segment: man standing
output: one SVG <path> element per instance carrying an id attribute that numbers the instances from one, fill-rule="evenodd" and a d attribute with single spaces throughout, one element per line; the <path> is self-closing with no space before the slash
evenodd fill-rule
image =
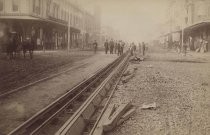
<path id="1" fill-rule="evenodd" d="M 125 42 L 122 42 L 121 47 L 121 56 L 123 54 L 124 50 Z"/>
<path id="2" fill-rule="evenodd" d="M 136 45 L 134 43 L 133 46 L 134 52 L 136 52 Z"/>
<path id="3" fill-rule="evenodd" d="M 134 47 L 135 45 L 133 41 L 130 45 L 130 51 L 132 57 L 134 54 Z"/>
<path id="4" fill-rule="evenodd" d="M 184 56 L 186 56 L 187 50 L 187 43 L 185 41 L 183 44 L 183 50 Z"/>
<path id="5" fill-rule="evenodd" d="M 118 46 L 118 44 L 117 39 L 115 43 L 114 50 L 115 54 L 117 54 Z"/>
<path id="6" fill-rule="evenodd" d="M 109 49 L 109 44 L 107 39 L 104 44 L 105 49 L 105 53 L 106 55 Z"/>
<path id="7" fill-rule="evenodd" d="M 141 55 L 141 43 L 139 43 L 139 52 Z"/>
<path id="8" fill-rule="evenodd" d="M 93 44 L 94 52 L 96 55 L 97 48 L 98 46 L 98 42 L 97 44 L 96 39 Z"/>
<path id="9" fill-rule="evenodd" d="M 118 56 L 121 55 L 121 41 L 119 41 L 118 44 Z"/>
<path id="10" fill-rule="evenodd" d="M 143 57 L 145 55 L 145 51 L 146 47 L 144 41 L 142 44 L 142 51 Z"/>
<path id="11" fill-rule="evenodd" d="M 113 39 L 111 39 L 110 43 L 109 47 L 110 45 L 110 54 L 113 54 L 114 44 Z"/>

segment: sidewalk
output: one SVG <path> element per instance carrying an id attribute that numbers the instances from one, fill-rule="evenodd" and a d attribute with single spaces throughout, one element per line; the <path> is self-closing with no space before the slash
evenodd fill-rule
<path id="1" fill-rule="evenodd" d="M 189 55 L 191 55 L 197 57 L 206 57 L 210 58 L 210 52 L 201 53 L 193 52 L 195 51 L 191 51 L 186 53 Z"/>

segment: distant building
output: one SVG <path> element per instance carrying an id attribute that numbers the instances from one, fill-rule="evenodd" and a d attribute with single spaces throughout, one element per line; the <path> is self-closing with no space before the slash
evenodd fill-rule
<path id="1" fill-rule="evenodd" d="M 169 6 L 168 15 L 168 23 L 169 25 L 167 34 L 165 34 L 166 40 L 168 44 L 172 46 L 177 42 L 182 43 L 182 31 L 183 33 L 183 40 L 184 44 L 188 44 L 190 49 L 193 50 L 197 49 L 200 45 L 201 44 L 201 40 L 205 40 L 209 42 L 208 43 L 210 43 L 210 2 L 209 0 L 171 0 L 171 2 Z M 207 49 L 207 51 L 210 46 L 210 44 L 209 44 L 208 44 Z"/>
<path id="2" fill-rule="evenodd" d="M 68 40 L 70 44 L 69 48 L 70 47 L 76 47 L 83 46 L 83 47 L 87 45 L 89 41 L 89 35 L 93 35 L 95 29 L 94 16 L 86 11 L 77 4 L 68 0 L 0 0 L 0 24 L 5 27 L 0 27 L 0 38 L 6 37 L 6 33 L 14 31 L 17 32 L 21 40 L 23 40 L 27 37 L 32 37 L 30 36 L 35 35 L 37 42 L 36 48 L 39 49 L 43 48 L 43 46 L 47 49 L 68 49 Z M 4 45 L 0 45 L 4 49 Z M 5 35 L 1 36 L 1 34 L 2 33 Z"/>
<path id="3" fill-rule="evenodd" d="M 195 50 L 201 46 L 201 43 L 203 40 L 208 41 L 208 45 L 206 48 L 207 51 L 209 51 L 210 45 L 210 1 L 208 0 L 186 0 L 186 6 L 188 13 L 186 18 L 187 25 L 184 30 L 185 35 L 185 39 L 187 43 L 188 43 L 191 50 Z"/>
<path id="4" fill-rule="evenodd" d="M 175 44 L 180 44 L 181 40 L 181 32 L 182 28 L 184 28 L 186 24 L 185 21 L 186 14 L 185 5 L 185 0 L 171 0 L 167 11 L 167 19 L 168 17 L 167 26 L 166 24 L 168 31 L 164 33 L 162 37 L 165 37 L 162 39 L 168 48 L 173 48 Z"/>

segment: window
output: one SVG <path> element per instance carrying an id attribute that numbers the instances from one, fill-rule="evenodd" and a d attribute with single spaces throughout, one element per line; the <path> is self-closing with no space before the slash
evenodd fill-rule
<path id="1" fill-rule="evenodd" d="M 0 0 L 0 12 L 3 11 L 4 5 L 4 4 L 3 0 Z"/>
<path id="2" fill-rule="evenodd" d="M 59 16 L 58 17 L 59 12 L 59 8 L 57 4 L 55 2 L 53 5 L 53 16 L 54 18 L 58 18 Z"/>
<path id="3" fill-rule="evenodd" d="M 64 11 L 64 20 L 67 21 L 68 21 L 67 18 L 67 13 L 68 12 Z"/>
<path id="4" fill-rule="evenodd" d="M 73 25 L 73 17 L 71 13 L 70 16 L 70 24 Z"/>
<path id="5" fill-rule="evenodd" d="M 54 2 L 53 9 L 53 17 L 58 19 L 59 15 L 59 6 L 55 3 Z"/>
<path id="6" fill-rule="evenodd" d="M 12 0 L 12 10 L 13 12 L 17 12 L 19 8 L 19 4 L 18 6 L 19 0 Z"/>
<path id="7" fill-rule="evenodd" d="M 56 4 L 54 2 L 53 9 L 53 17 L 57 16 L 56 15 Z"/>
<path id="8" fill-rule="evenodd" d="M 41 8 L 39 7 L 41 7 L 40 3 L 41 5 L 41 1 L 39 0 L 33 0 L 33 13 L 40 14 L 40 12 Z"/>
<path id="9" fill-rule="evenodd" d="M 208 8 L 208 15 L 210 18 L 210 5 Z"/>
<path id="10" fill-rule="evenodd" d="M 56 5 L 56 16 L 57 20 L 59 16 L 59 8 L 57 4 Z"/>

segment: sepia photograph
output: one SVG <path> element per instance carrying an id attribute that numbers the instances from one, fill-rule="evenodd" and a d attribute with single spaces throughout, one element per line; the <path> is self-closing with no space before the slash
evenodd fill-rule
<path id="1" fill-rule="evenodd" d="M 0 135 L 210 135 L 210 5 L 210 0 L 0 0 Z"/>

